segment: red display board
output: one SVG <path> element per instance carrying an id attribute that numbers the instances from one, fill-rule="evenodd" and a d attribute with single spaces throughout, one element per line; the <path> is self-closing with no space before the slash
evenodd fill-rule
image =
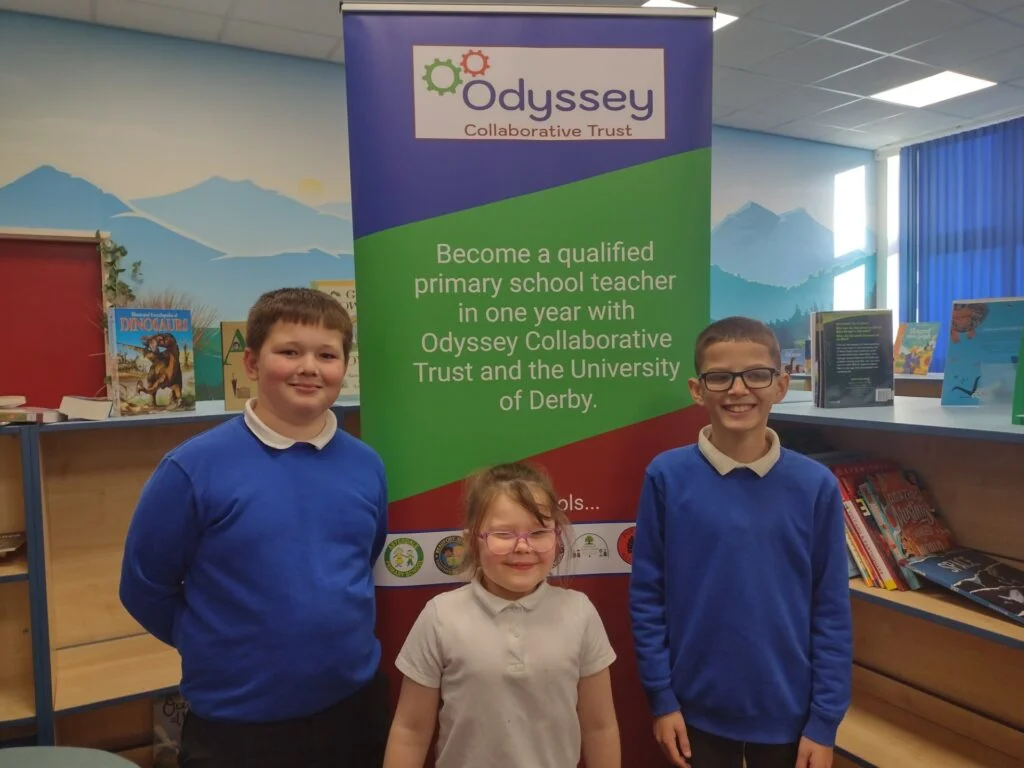
<path id="1" fill-rule="evenodd" d="M 102 326 L 102 265 L 95 240 L 73 240 L 0 237 L 0 279 L 5 287 L 0 304 L 0 395 L 25 395 L 30 406 L 57 408 L 64 395 L 96 396 L 103 394 L 105 386 L 104 332 Z"/>

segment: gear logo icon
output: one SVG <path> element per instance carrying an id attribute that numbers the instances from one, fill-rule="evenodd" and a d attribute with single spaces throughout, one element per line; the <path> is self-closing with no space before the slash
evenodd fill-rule
<path id="1" fill-rule="evenodd" d="M 425 66 L 425 72 L 422 78 L 426 83 L 427 90 L 435 92 L 439 95 L 454 94 L 462 83 L 460 68 L 449 59 L 442 60 L 435 58 L 434 62 Z"/>
<path id="2" fill-rule="evenodd" d="M 485 74 L 490 67 L 490 59 L 480 50 L 469 49 L 462 57 L 460 61 L 462 72 L 470 76 L 475 77 Z"/>

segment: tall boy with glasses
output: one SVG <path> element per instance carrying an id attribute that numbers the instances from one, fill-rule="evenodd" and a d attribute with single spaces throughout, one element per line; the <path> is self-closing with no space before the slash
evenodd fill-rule
<path id="1" fill-rule="evenodd" d="M 788 386 L 777 338 L 763 322 L 732 316 L 709 325 L 696 339 L 695 376 L 688 381 L 694 403 L 707 408 L 710 424 L 701 431 L 697 444 L 669 450 L 656 457 L 647 468 L 639 504 L 630 589 L 630 611 L 640 676 L 654 714 L 654 736 L 673 765 L 712 768 L 754 768 L 829 768 L 837 728 L 848 707 L 851 693 L 852 635 L 842 500 L 836 479 L 823 465 L 780 446 L 778 435 L 767 426 L 771 407 L 785 396 Z"/>

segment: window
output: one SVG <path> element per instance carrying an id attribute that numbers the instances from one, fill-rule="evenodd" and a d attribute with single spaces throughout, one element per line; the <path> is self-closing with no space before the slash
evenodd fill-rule
<path id="1" fill-rule="evenodd" d="M 866 166 L 861 166 L 836 174 L 834 179 L 833 218 L 834 240 L 834 258 L 840 258 L 853 252 L 865 250 L 867 234 L 867 207 Z"/>
<path id="2" fill-rule="evenodd" d="M 897 153 L 887 158 L 886 165 L 886 198 L 885 227 L 887 247 L 886 301 L 885 306 L 893 311 L 894 339 L 900 322 L 900 262 L 899 249 L 900 227 L 900 158 Z"/>
<path id="3" fill-rule="evenodd" d="M 854 268 L 841 273 L 834 278 L 833 310 L 860 310 L 865 308 L 865 292 L 866 266 L 862 264 Z"/>
<path id="4" fill-rule="evenodd" d="M 864 257 L 867 245 L 867 166 L 860 166 L 835 174 L 834 181 L 833 216 L 834 258 L 839 259 L 846 257 Z M 864 309 L 866 305 L 866 284 L 867 270 L 862 260 L 858 266 L 842 271 L 833 278 L 833 310 L 855 310 Z"/>

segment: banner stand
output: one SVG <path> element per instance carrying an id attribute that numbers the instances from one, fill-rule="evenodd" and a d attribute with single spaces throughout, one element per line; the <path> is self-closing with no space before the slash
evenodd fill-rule
<path id="1" fill-rule="evenodd" d="M 359 302 L 362 437 L 385 458 L 390 492 L 389 540 L 376 568 L 383 663 L 398 690 L 394 658 L 425 601 L 459 583 L 454 573 L 462 556 L 462 482 L 476 469 L 511 460 L 533 460 L 550 472 L 573 524 L 573 541 L 557 570 L 595 602 L 619 657 L 611 671 L 626 765 L 661 764 L 633 655 L 627 600 L 633 524 L 644 468 L 657 452 L 694 441 L 705 416 L 688 398 L 695 336 L 709 322 L 712 17 L 711 9 L 343 3 L 343 17 L 356 279 Z"/>

